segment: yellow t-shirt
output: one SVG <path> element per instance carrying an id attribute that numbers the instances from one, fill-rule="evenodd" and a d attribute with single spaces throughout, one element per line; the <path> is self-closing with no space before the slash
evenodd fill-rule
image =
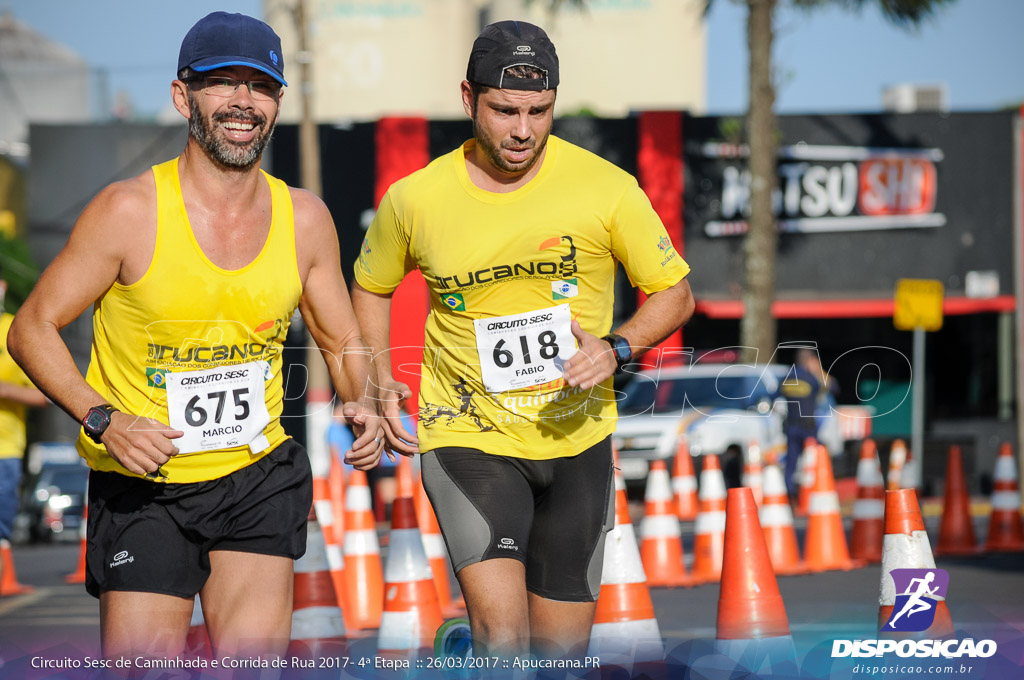
<path id="1" fill-rule="evenodd" d="M 207 258 L 193 234 L 184 205 L 176 159 L 153 167 L 157 193 L 157 237 L 151 264 L 139 281 L 127 286 L 115 283 L 95 305 L 93 317 L 94 339 L 86 380 L 113 406 L 126 413 L 151 418 L 188 432 L 188 438 L 174 441 L 182 452 L 163 465 L 157 481 L 180 483 L 203 481 L 222 477 L 263 457 L 288 438 L 279 422 L 283 404 L 282 347 L 302 291 L 296 256 L 293 212 L 289 188 L 281 181 L 263 173 L 272 197 L 272 224 L 262 250 L 252 262 L 237 270 L 223 270 Z M 78 450 L 93 469 L 131 474 L 82 432 L 78 441 Z"/>
<path id="2" fill-rule="evenodd" d="M 490 453 L 534 459 L 546 459 L 575 455 L 614 431 L 616 410 L 610 381 L 586 393 L 570 388 L 560 379 L 523 386 L 542 358 L 556 362 L 563 347 L 575 340 L 532 320 L 569 315 L 588 332 L 600 337 L 611 331 L 616 261 L 622 262 L 632 283 L 648 293 L 667 289 L 686 276 L 690 268 L 674 250 L 662 223 L 633 177 L 597 156 L 551 135 L 539 173 L 525 185 L 510 193 L 490 193 L 472 184 L 464 156 L 472 150 L 473 140 L 393 185 L 383 199 L 355 264 L 356 281 L 369 291 L 386 294 L 394 290 L 408 271 L 419 267 L 430 289 L 430 312 L 426 324 L 417 434 L 423 451 L 445 446 L 476 448 Z"/>
<path id="3" fill-rule="evenodd" d="M 26 442 L 26 426 L 27 408 L 24 404 L 15 401 L 0 399 L 0 459 L 24 457 Z M 0 381 L 23 387 L 35 387 L 7 351 L 7 335 L 14 318 L 13 314 L 3 313 L 0 317 Z"/>

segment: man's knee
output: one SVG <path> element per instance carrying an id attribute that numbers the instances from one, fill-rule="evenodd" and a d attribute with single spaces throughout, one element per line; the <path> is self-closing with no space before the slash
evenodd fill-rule
<path id="1" fill-rule="evenodd" d="M 491 654 L 507 655 L 512 656 L 524 654 L 529 651 L 530 645 L 528 623 L 525 618 L 503 615 L 499 612 L 493 610 L 483 615 L 471 615 L 470 619 L 474 646 Z"/>

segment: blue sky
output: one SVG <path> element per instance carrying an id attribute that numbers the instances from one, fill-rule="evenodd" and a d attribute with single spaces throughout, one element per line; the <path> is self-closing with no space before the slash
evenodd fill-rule
<path id="1" fill-rule="evenodd" d="M 986 110 L 1024 102 L 1024 81 L 1013 66 L 1024 64 L 1024 41 L 1019 34 L 1024 24 L 1024 0 L 960 0 L 914 32 L 890 26 L 872 6 L 859 13 L 833 8 L 804 12 L 783 10 L 777 19 L 776 66 L 780 82 L 777 109 L 783 113 L 878 111 L 884 86 L 899 83 L 947 83 L 953 110 Z M 70 47 L 94 66 L 107 70 L 111 91 L 128 90 L 137 111 L 153 113 L 165 106 L 181 38 L 196 19 L 215 8 L 261 16 L 263 0 L 177 0 L 168 3 L 133 0 L 0 0 L 0 10 L 8 10 L 43 34 Z M 746 107 L 745 10 L 730 0 L 716 0 L 708 18 L 708 75 L 707 106 L 710 113 L 739 113 Z"/>

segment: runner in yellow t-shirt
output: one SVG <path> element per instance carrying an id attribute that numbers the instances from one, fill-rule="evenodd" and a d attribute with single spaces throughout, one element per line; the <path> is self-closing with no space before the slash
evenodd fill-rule
<path id="1" fill-rule="evenodd" d="M 554 48 L 541 28 L 522 22 L 502 22 L 486 27 L 474 44 L 462 93 L 465 110 L 474 122 L 474 139 L 389 188 L 356 262 L 353 303 L 366 339 L 379 353 L 388 347 L 390 296 L 407 272 L 418 267 L 431 289 L 419 407 L 418 439 L 424 484 L 435 510 L 467 603 L 477 653 L 576 653 L 589 636 L 600 579 L 604 534 L 613 523 L 610 435 L 616 423 L 611 376 L 643 348 L 655 345 L 686 321 L 694 309 L 684 260 L 676 253 L 650 203 L 631 176 L 593 154 L 550 135 L 559 68 Z M 610 335 L 616 262 L 649 297 L 635 316 Z M 410 454 L 418 449 L 399 440 L 417 441 L 398 424 L 396 403 L 388 411 L 390 446 Z M 392 380 L 387 361 L 376 361 L 382 387 L 408 396 L 408 388 Z"/>

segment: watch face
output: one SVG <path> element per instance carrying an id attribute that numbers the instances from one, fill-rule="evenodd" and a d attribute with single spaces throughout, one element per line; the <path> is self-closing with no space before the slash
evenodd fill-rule
<path id="1" fill-rule="evenodd" d="M 84 422 L 84 427 L 90 431 L 96 431 L 104 427 L 109 421 L 109 417 L 101 411 L 91 411 L 87 416 Z"/>

